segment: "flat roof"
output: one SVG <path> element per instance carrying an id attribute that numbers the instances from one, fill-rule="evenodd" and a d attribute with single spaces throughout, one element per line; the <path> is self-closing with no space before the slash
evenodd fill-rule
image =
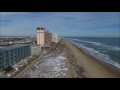
<path id="1" fill-rule="evenodd" d="M 43 27 L 37 27 L 37 30 L 41 30 L 39 29 L 44 30 L 46 29 Z"/>
<path id="2" fill-rule="evenodd" d="M 0 47 L 0 52 L 2 52 L 13 49 L 20 48 L 21 47 L 31 45 L 29 44 L 18 44 L 16 45 L 9 46 L 1 48 Z"/>

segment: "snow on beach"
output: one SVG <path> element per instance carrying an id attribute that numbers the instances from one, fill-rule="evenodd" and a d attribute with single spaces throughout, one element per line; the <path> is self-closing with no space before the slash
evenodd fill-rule
<path id="1" fill-rule="evenodd" d="M 46 55 L 40 60 L 35 64 L 20 77 L 21 78 L 52 78 L 61 77 L 61 75 L 66 75 L 65 72 L 69 69 L 65 67 L 65 60 L 66 58 L 61 55 L 63 54 L 60 54 L 56 56 L 54 56 L 54 53 L 50 53 L 52 54 L 48 54 Z"/>

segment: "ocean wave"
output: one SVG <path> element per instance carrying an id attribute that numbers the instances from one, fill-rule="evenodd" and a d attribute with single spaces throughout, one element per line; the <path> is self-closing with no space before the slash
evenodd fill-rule
<path id="1" fill-rule="evenodd" d="M 103 43 L 90 41 L 86 41 L 77 39 L 69 38 L 69 40 L 72 40 L 73 42 L 73 40 L 82 42 L 92 44 L 98 46 L 102 46 L 100 47 L 107 50 L 116 51 L 120 51 L 120 47 L 109 45 Z"/>
<path id="2" fill-rule="evenodd" d="M 112 60 L 111 59 L 107 54 L 100 53 L 99 51 L 89 47 L 87 47 L 82 44 L 74 42 L 70 40 L 69 41 L 75 45 L 80 48 L 86 53 L 104 62 L 108 63 L 117 67 L 120 68 L 120 64 Z"/>
<path id="3" fill-rule="evenodd" d="M 89 43 L 100 46 L 103 44 L 99 42 L 88 41 L 76 39 L 70 38 L 69 39 L 77 41 L 85 42 Z"/>
<path id="4" fill-rule="evenodd" d="M 111 51 L 120 51 L 120 47 L 107 45 L 103 45 L 104 48 Z"/>

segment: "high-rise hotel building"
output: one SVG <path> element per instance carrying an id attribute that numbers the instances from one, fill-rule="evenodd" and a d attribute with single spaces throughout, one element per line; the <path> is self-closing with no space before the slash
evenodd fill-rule
<path id="1" fill-rule="evenodd" d="M 39 45 L 41 47 L 45 47 L 45 45 L 49 44 L 52 40 L 52 34 L 48 31 L 44 29 L 46 28 L 42 28 L 38 27 L 37 30 L 37 45 Z"/>

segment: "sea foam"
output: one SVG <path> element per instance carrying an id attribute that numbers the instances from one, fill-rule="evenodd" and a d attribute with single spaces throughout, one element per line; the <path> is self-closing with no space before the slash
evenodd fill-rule
<path id="1" fill-rule="evenodd" d="M 71 39 L 67 39 L 76 46 L 80 48 L 86 53 L 104 62 L 108 63 L 117 67 L 120 68 L 120 64 L 112 60 L 111 59 L 109 56 L 109 55 L 101 53 L 97 50 L 96 50 L 93 48 L 87 47 L 82 44 L 74 42 L 73 39 Z M 106 45 L 106 47 L 107 47 L 111 48 L 110 50 L 119 50 L 118 46 L 116 49 L 116 47 L 112 47 L 112 48 L 109 46 Z M 83 40 L 74 39 L 75 40 L 79 41 L 83 41 Z M 90 40 L 89 43 L 93 43 L 95 44 L 97 43 L 95 42 L 90 42 Z M 96 44 L 101 44 L 102 43 L 98 43 Z M 87 41 L 85 41 L 83 42 L 89 42 Z"/>

